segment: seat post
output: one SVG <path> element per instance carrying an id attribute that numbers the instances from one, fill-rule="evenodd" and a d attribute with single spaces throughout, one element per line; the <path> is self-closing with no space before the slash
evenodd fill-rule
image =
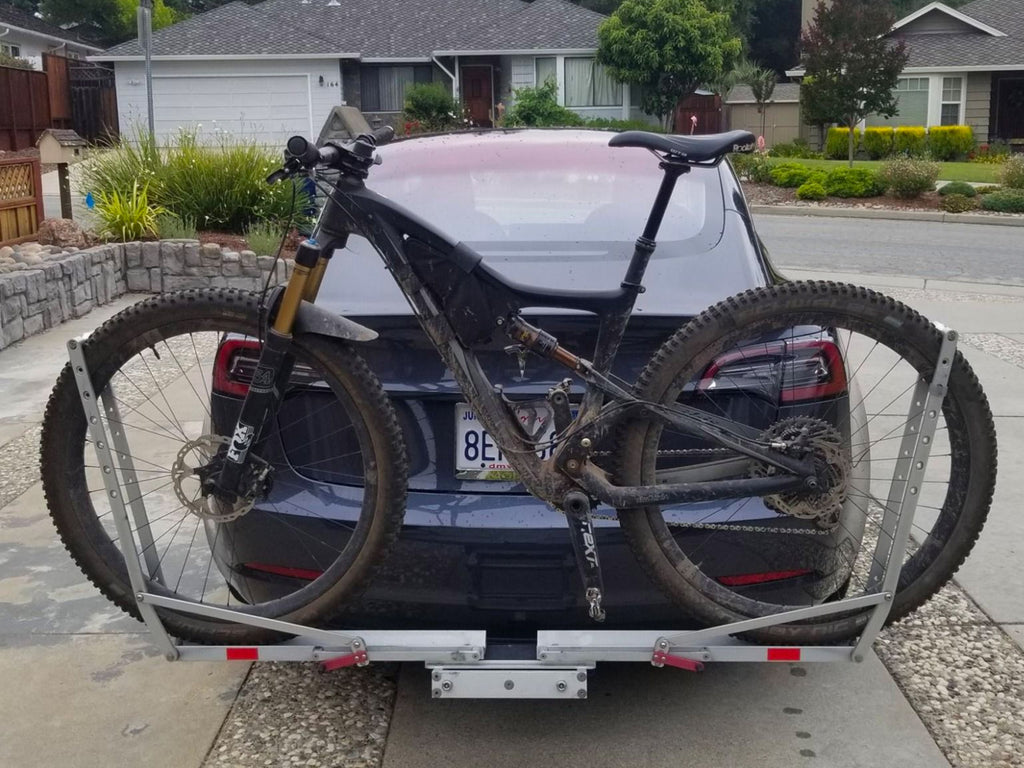
<path id="1" fill-rule="evenodd" d="M 624 288 L 631 288 L 637 292 L 642 292 L 642 280 L 650 259 L 656 247 L 656 238 L 679 176 L 689 172 L 690 168 L 688 164 L 663 161 L 660 166 L 665 173 L 642 234 L 636 241 L 635 248 L 624 279 L 620 286 Z"/>

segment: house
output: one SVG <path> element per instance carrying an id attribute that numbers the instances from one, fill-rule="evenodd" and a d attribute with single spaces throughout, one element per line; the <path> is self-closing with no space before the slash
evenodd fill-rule
<path id="1" fill-rule="evenodd" d="M 800 110 L 800 85 L 796 83 L 777 83 L 764 111 L 764 128 L 762 132 L 762 116 L 759 112 L 757 102 L 749 85 L 736 85 L 724 99 L 725 120 L 729 130 L 746 130 L 758 135 L 764 135 L 767 146 L 791 142 L 801 137 Z"/>
<path id="2" fill-rule="evenodd" d="M 102 48 L 98 47 L 75 32 L 67 31 L 58 26 L 45 22 L 32 14 L 10 5 L 0 4 L 0 53 L 27 60 L 37 69 L 42 70 L 42 53 L 55 53 L 73 59 L 81 58 L 101 52 Z"/>
<path id="3" fill-rule="evenodd" d="M 866 120 L 866 125 L 971 125 L 979 142 L 1000 140 L 1024 144 L 1024 15 L 1021 0 L 975 0 L 955 10 L 941 2 L 932 2 L 895 23 L 890 36 L 906 43 L 910 58 L 895 87 L 900 113 L 889 119 L 875 115 Z M 804 75 L 801 68 L 786 73 L 798 77 Z"/>
<path id="4" fill-rule="evenodd" d="M 407 85 L 423 82 L 440 82 L 450 89 L 477 125 L 491 125 L 500 105 L 511 106 L 516 89 L 555 79 L 559 102 L 585 116 L 619 118 L 634 115 L 628 86 L 615 82 L 595 60 L 598 26 L 605 17 L 563 0 L 380 0 L 369 4 L 355 0 L 266 0 L 253 6 L 235 1 L 153 33 L 152 60 L 155 131 L 162 141 L 186 125 L 202 125 L 203 132 L 214 127 L 270 144 L 281 144 L 290 134 L 316 135 L 332 107 L 343 104 L 359 107 L 372 125 L 399 123 Z M 143 56 L 138 41 L 129 41 L 90 58 L 114 64 L 121 126 L 143 123 L 147 112 Z"/>

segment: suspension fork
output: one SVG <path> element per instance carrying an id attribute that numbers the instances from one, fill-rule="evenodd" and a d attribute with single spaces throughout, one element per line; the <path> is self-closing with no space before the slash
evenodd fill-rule
<path id="1" fill-rule="evenodd" d="M 258 363 L 225 454 L 222 467 L 215 481 L 215 492 L 219 498 L 233 503 L 241 493 L 240 487 L 251 448 L 258 440 L 263 427 L 278 411 L 295 359 L 290 355 L 295 319 L 302 300 L 314 302 L 333 249 L 324 250 L 313 240 L 307 240 L 299 245 L 292 274 L 287 282 L 271 324 L 265 330 L 265 338 Z"/>

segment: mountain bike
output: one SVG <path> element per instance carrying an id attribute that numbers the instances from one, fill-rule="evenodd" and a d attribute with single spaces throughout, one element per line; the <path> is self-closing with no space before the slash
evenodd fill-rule
<path id="1" fill-rule="evenodd" d="M 371 242 L 475 414 L 528 492 L 564 513 L 591 618 L 603 620 L 606 585 L 594 530 L 595 517 L 616 521 L 644 572 L 689 616 L 711 625 L 773 615 L 793 607 L 768 579 L 720 578 L 705 554 L 723 536 L 742 557 L 793 556 L 802 567 L 774 576 L 806 578 L 805 604 L 829 602 L 879 589 L 879 556 L 893 537 L 893 513 L 876 486 L 899 461 L 900 436 L 915 413 L 939 422 L 910 544 L 895 556 L 901 570 L 888 621 L 910 614 L 950 579 L 977 540 L 992 500 L 996 470 L 996 436 L 987 400 L 969 364 L 956 353 L 941 411 L 923 414 L 914 389 L 936 369 L 944 334 L 906 305 L 867 289 L 829 282 L 782 282 L 728 298 L 684 324 L 663 343 L 634 382 L 611 372 L 677 181 L 695 167 L 721 164 L 729 152 L 753 151 L 753 135 L 742 132 L 678 138 L 633 130 L 613 136 L 610 146 L 648 149 L 664 175 L 619 286 L 590 292 L 517 284 L 416 214 L 371 191 L 366 183 L 392 130 L 381 129 L 347 142 L 315 147 L 299 136 L 288 141 L 284 165 L 269 181 L 314 176 L 327 184 L 327 197 L 311 237 L 299 245 L 289 280 L 263 295 L 224 289 L 195 290 L 154 296 L 119 313 L 89 336 L 83 350 L 109 434 L 121 441 L 113 467 L 93 464 L 86 420 L 71 365 L 62 371 L 47 406 L 42 437 L 43 485 L 51 514 L 66 548 L 99 591 L 130 614 L 140 615 L 121 550 L 137 555 L 151 593 L 321 627 L 340 619 L 380 567 L 403 568 L 385 559 L 402 526 L 407 494 L 407 448 L 397 411 L 358 349 L 378 333 L 315 304 L 325 271 L 353 234 Z M 557 363 L 566 375 L 548 391 L 542 419 L 524 417 L 524 406 L 489 378 L 476 353 L 494 343 Z M 756 629 L 748 638 L 771 643 L 831 643 L 855 637 L 869 620 L 867 608 Z M 276 640 L 272 631 L 161 607 L 158 614 L 170 632 L 193 643 L 248 644 Z M 524 311 L 538 306 L 571 310 L 591 316 L 597 339 L 590 356 L 563 346 Z M 316 569 L 271 567 L 246 550 L 255 530 L 271 549 L 279 542 L 303 549 Z M 131 512 L 134 542 L 118 541 L 101 473 L 116 472 Z M 313 419 L 323 426 L 314 444 L 283 449 L 288 435 Z M 295 493 L 297 476 L 315 485 Z"/>

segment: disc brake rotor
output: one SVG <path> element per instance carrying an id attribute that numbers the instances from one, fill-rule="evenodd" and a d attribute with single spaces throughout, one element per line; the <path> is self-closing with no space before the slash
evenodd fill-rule
<path id="1" fill-rule="evenodd" d="M 171 469 L 173 485 L 178 500 L 188 511 L 204 520 L 215 522 L 230 522 L 244 515 L 252 509 L 256 500 L 250 497 L 240 498 L 232 504 L 218 499 L 212 494 L 205 495 L 200 492 L 198 484 L 194 493 L 190 495 L 185 488 L 185 481 L 191 479 L 199 480 L 200 475 L 198 469 L 207 465 L 216 454 L 220 446 L 228 444 L 230 440 L 227 436 L 205 435 L 184 444 L 178 453 Z"/>
<path id="2" fill-rule="evenodd" d="M 818 477 L 819 490 L 811 492 L 803 491 L 774 494 L 762 498 L 766 505 L 777 512 L 799 519 L 813 520 L 818 527 L 830 529 L 838 524 L 843 508 L 850 471 L 850 459 L 841 434 L 831 425 L 824 421 L 807 417 L 794 417 L 778 421 L 762 433 L 761 439 L 768 442 L 788 444 L 785 453 L 800 458 L 808 457 L 813 461 Z M 772 477 L 778 472 L 777 468 L 763 463 L 756 463 L 751 470 L 752 477 Z"/>

